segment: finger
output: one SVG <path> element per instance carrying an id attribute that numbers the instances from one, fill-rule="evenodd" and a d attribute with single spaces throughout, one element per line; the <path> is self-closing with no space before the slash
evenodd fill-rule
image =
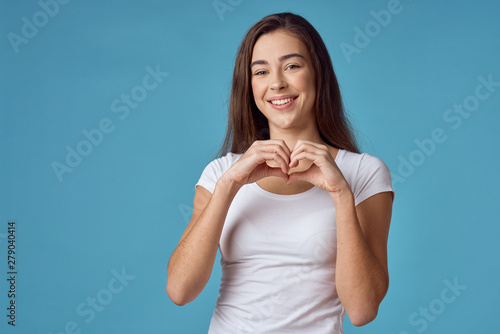
<path id="1" fill-rule="evenodd" d="M 313 164 L 305 171 L 308 175 L 304 175 L 298 174 L 302 176 L 300 177 L 305 177 L 307 181 L 314 184 L 319 187 L 324 187 L 319 184 L 315 184 L 314 181 L 323 183 L 323 181 L 318 181 L 319 173 L 322 175 L 321 178 L 323 180 L 328 184 L 327 188 L 329 188 L 330 184 L 334 184 L 342 179 L 343 177 L 342 173 L 334 161 L 331 161 L 329 158 L 322 155 L 315 155 L 309 152 L 304 151 L 296 158 L 300 160 L 305 159 L 311 160 Z M 297 176 L 291 179 L 297 179 Z M 296 174 L 293 173 L 289 175 Z"/>
<path id="2" fill-rule="evenodd" d="M 312 142 L 300 140 L 301 141 L 298 141 L 292 152 L 291 156 L 304 150 L 314 150 L 317 152 L 321 151 L 328 152 L 328 147 L 324 145 Z"/>
<path id="3" fill-rule="evenodd" d="M 288 164 L 290 160 L 290 156 L 282 146 L 276 145 L 271 145 L 267 146 L 262 148 L 262 149 L 268 152 L 276 153 L 280 155 L 287 163 Z"/>
<path id="4" fill-rule="evenodd" d="M 318 157 L 322 156 L 326 158 L 329 152 L 315 146 L 309 145 L 303 145 L 305 146 L 301 146 L 296 150 L 294 149 L 290 158 L 290 162 L 289 166 L 292 168 L 298 165 L 300 160 L 307 159 L 315 161 Z"/>
<path id="5" fill-rule="evenodd" d="M 308 171 L 299 172 L 295 172 L 289 175 L 288 177 L 287 184 L 291 184 L 292 182 L 300 180 L 302 181 L 306 181 L 310 183 L 314 184 L 311 179 L 311 175 L 310 170 L 306 170 Z"/>
<path id="6" fill-rule="evenodd" d="M 266 142 L 276 144 L 282 147 L 289 157 L 291 154 L 291 150 L 283 139 L 271 139 L 266 141 Z"/>
<path id="7" fill-rule="evenodd" d="M 288 162 L 291 154 L 291 151 L 283 140 L 269 140 L 261 147 L 270 150 L 277 151 L 275 152 L 280 152 L 281 156 Z"/>
<path id="8" fill-rule="evenodd" d="M 327 156 L 321 154 L 317 154 L 313 152 L 309 152 L 305 151 L 298 154 L 291 163 L 290 168 L 293 168 L 293 166 L 298 165 L 300 160 L 304 160 L 306 159 L 311 161 L 313 165 L 318 167 L 321 169 L 326 168 L 324 167 L 331 168 L 335 168 L 337 167 L 335 163 L 336 162 L 331 161 Z"/>
<path id="9" fill-rule="evenodd" d="M 290 161 L 294 161 L 296 156 L 311 146 L 305 142 L 301 141 L 299 141 L 294 148 L 290 157 Z"/>
<path id="10" fill-rule="evenodd" d="M 260 147 L 259 149 L 265 152 L 279 155 L 285 162 L 286 168 L 288 171 L 288 165 L 290 161 L 290 158 L 283 147 L 275 144 L 273 145 L 268 145 Z"/>
<path id="11" fill-rule="evenodd" d="M 288 174 L 288 170 L 289 156 L 285 152 L 283 147 L 276 144 L 270 144 L 268 140 L 266 141 L 255 141 L 247 151 L 245 155 L 252 161 L 253 167 L 251 167 L 252 171 L 256 166 L 269 161 L 275 161 L 281 168 L 282 172 Z"/>
<path id="12" fill-rule="evenodd" d="M 304 150 L 295 155 L 295 157 L 291 160 L 299 161 L 305 159 L 307 159 L 313 161 L 317 161 L 321 159 L 325 159 L 326 161 L 326 157 L 320 150 L 320 152 L 312 150 Z"/>
<path id="13" fill-rule="evenodd" d="M 289 178 L 288 174 L 282 172 L 282 170 L 278 168 L 268 167 L 266 172 L 266 176 L 274 176 L 282 178 L 285 182 L 287 182 Z"/>
<path id="14" fill-rule="evenodd" d="M 288 164 L 288 163 L 279 153 L 275 152 L 260 152 L 260 156 L 259 163 L 264 163 L 267 161 L 275 161 L 280 167 L 282 172 L 286 174 L 287 174 L 289 169 Z"/>

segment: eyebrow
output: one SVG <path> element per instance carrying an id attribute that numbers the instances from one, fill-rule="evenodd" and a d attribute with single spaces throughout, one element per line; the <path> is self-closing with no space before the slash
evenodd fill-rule
<path id="1" fill-rule="evenodd" d="M 292 53 L 290 54 L 284 55 L 280 57 L 279 56 L 279 61 L 281 62 L 288 59 L 292 58 L 297 57 L 304 59 L 305 59 L 305 57 L 298 53 Z M 251 63 L 250 67 L 252 67 L 255 65 L 269 65 L 269 63 L 267 61 L 263 60 L 258 60 Z"/>

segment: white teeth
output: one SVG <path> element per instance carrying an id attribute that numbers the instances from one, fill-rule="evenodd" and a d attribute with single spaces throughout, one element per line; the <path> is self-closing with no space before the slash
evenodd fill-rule
<path id="1" fill-rule="evenodd" d="M 270 102 L 274 105 L 283 105 L 292 101 L 294 99 L 292 98 L 288 98 L 286 99 L 277 100 L 273 100 Z"/>

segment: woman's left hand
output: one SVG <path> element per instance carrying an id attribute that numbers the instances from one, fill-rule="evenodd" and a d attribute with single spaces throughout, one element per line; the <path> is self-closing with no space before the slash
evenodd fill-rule
<path id="1" fill-rule="evenodd" d="M 291 154 L 289 167 L 293 168 L 298 166 L 300 160 L 306 159 L 312 161 L 310 168 L 301 172 L 294 172 L 290 174 L 287 183 L 289 184 L 297 180 L 301 180 L 309 182 L 319 188 L 327 191 L 331 193 L 339 193 L 345 190 L 350 190 L 349 186 L 343 175 L 338 167 L 329 151 L 328 146 L 308 141 L 298 140 Z"/>

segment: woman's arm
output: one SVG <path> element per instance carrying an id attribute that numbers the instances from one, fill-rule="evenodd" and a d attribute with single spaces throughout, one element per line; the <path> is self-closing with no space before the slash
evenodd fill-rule
<path id="1" fill-rule="evenodd" d="M 336 207 L 337 241 L 336 285 L 338 295 L 352 323 L 357 326 L 362 326 L 374 320 L 378 312 L 378 308 L 387 291 L 389 282 L 387 260 L 387 242 L 392 210 L 393 194 L 389 192 L 379 193 L 367 199 L 355 207 L 354 200 L 351 190 L 347 187 L 346 189 L 334 194 L 330 193 Z"/>
<path id="2" fill-rule="evenodd" d="M 217 183 L 213 194 L 201 186 L 197 187 L 194 200 L 192 218 L 170 259 L 167 271 L 167 293 L 173 302 L 178 305 L 184 305 L 195 299 L 202 291 L 209 279 L 212 271 L 223 226 L 229 207 L 239 188 L 235 184 L 223 177 Z"/>
<path id="3" fill-rule="evenodd" d="M 376 317 L 379 305 L 388 290 L 387 247 L 388 234 L 392 211 L 393 194 L 389 192 L 378 193 L 355 206 L 353 193 L 326 146 L 311 142 L 299 140 L 296 145 L 291 156 L 290 168 L 296 166 L 299 160 L 306 159 L 314 162 L 307 171 L 290 174 L 289 183 L 298 180 L 305 180 L 330 193 L 335 206 L 337 231 L 336 285 L 338 296 L 352 323 L 357 326 L 365 325 Z"/>
<path id="4" fill-rule="evenodd" d="M 210 278 L 214 263 L 222 230 L 228 210 L 239 189 L 245 184 L 254 182 L 262 178 L 270 176 L 276 176 L 288 179 L 288 167 L 290 151 L 283 140 L 269 140 L 265 141 L 256 141 L 235 164 L 228 169 L 218 181 L 212 194 L 201 186 L 197 187 L 194 201 L 192 218 L 170 259 L 167 270 L 167 293 L 174 303 L 181 305 L 187 304 L 196 298 L 201 292 Z M 273 160 L 281 167 L 277 168 L 269 167 L 265 162 Z"/>

